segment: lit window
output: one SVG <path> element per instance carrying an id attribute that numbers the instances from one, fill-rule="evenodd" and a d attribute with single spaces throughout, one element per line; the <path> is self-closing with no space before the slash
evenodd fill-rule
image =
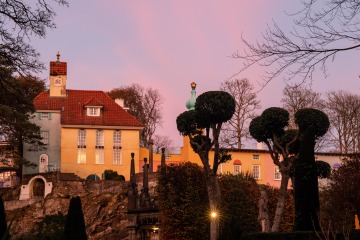
<path id="1" fill-rule="evenodd" d="M 254 179 L 258 180 L 259 178 L 260 180 L 260 165 L 253 165 L 253 172 L 252 170 Z"/>
<path id="2" fill-rule="evenodd" d="M 78 152 L 77 161 L 78 164 L 86 164 L 86 148 L 78 148 Z"/>
<path id="3" fill-rule="evenodd" d="M 274 180 L 281 180 L 281 174 L 278 166 L 274 166 Z"/>
<path id="4" fill-rule="evenodd" d="M 82 129 L 81 128 L 78 132 L 78 148 L 77 163 L 80 164 L 86 164 L 86 131 Z"/>
<path id="5" fill-rule="evenodd" d="M 97 130 L 96 133 L 96 143 L 95 148 L 96 146 L 95 157 L 95 164 L 104 164 L 104 134 L 103 130 Z"/>
<path id="6" fill-rule="evenodd" d="M 114 165 L 118 165 L 122 164 L 121 151 L 121 132 L 117 130 L 113 132 L 113 163 Z"/>
<path id="7" fill-rule="evenodd" d="M 49 143 L 49 132 L 47 131 L 41 131 L 41 135 L 43 144 L 48 145 Z"/>
<path id="8" fill-rule="evenodd" d="M 100 116 L 100 107 L 87 107 L 87 115 L 90 116 Z"/>
<path id="9" fill-rule="evenodd" d="M 253 155 L 253 160 L 260 160 L 260 155 L 256 154 Z"/>
<path id="10" fill-rule="evenodd" d="M 235 165 L 234 166 L 234 175 L 240 174 L 241 172 L 241 165 L 237 164 Z"/>

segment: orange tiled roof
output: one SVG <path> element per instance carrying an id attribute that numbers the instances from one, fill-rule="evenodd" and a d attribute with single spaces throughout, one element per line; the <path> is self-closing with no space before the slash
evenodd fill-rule
<path id="1" fill-rule="evenodd" d="M 49 91 L 40 93 L 34 100 L 34 104 L 37 111 L 46 110 L 57 110 L 61 111 L 61 124 L 66 125 L 89 125 L 114 126 L 145 127 L 137 119 L 127 112 L 105 93 L 102 91 L 80 90 L 67 90 L 67 97 L 49 97 Z M 102 106 L 101 116 L 87 116 L 85 106 Z"/>

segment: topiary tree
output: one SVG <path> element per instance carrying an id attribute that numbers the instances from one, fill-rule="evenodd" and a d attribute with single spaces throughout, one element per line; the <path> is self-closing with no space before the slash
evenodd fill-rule
<path id="1" fill-rule="evenodd" d="M 295 164 L 294 173 L 294 187 L 295 209 L 295 217 L 294 230 L 299 231 L 316 230 L 320 230 L 319 217 L 318 219 L 319 206 L 318 171 L 315 161 L 315 147 L 316 139 L 324 135 L 327 131 L 330 125 L 329 120 L 326 114 L 319 110 L 310 108 L 305 108 L 295 112 L 295 122 L 299 129 L 300 146 L 298 158 Z"/>
<path id="2" fill-rule="evenodd" d="M 75 239 L 80 240 L 87 240 L 87 237 L 85 227 L 84 216 L 83 216 L 81 200 L 79 196 L 78 196 L 71 198 L 69 207 L 66 219 L 64 234 L 66 240 L 71 240 Z"/>
<path id="3" fill-rule="evenodd" d="M 272 107 L 263 111 L 263 113 L 259 116 L 254 118 L 251 122 L 249 127 L 249 131 L 252 137 L 258 142 L 263 142 L 268 148 L 272 159 L 275 165 L 277 165 L 282 176 L 280 188 L 278 196 L 277 205 L 275 212 L 271 231 L 274 232 L 279 231 L 279 228 L 283 214 L 286 200 L 288 183 L 290 178 L 296 156 L 299 150 L 299 143 L 298 141 L 299 135 L 297 130 L 285 130 L 289 123 L 289 113 L 284 109 L 276 107 Z M 270 229 L 265 229 L 265 231 L 269 231 Z M 282 160 L 280 157 L 281 154 Z"/>
<path id="4" fill-rule="evenodd" d="M 110 169 L 111 170 L 105 170 L 104 172 L 104 176 L 106 180 L 125 181 L 125 177 L 123 175 L 119 175 L 118 172 Z"/>
<path id="5" fill-rule="evenodd" d="M 202 94 L 197 97 L 195 105 L 195 110 L 190 110 L 182 113 L 176 118 L 177 128 L 182 135 L 190 137 L 190 143 L 193 149 L 199 156 L 203 165 L 205 176 L 210 209 L 215 210 L 219 209 L 221 194 L 217 178 L 217 169 L 220 164 L 230 159 L 226 153 L 220 151 L 219 142 L 219 137 L 222 124 L 227 121 L 230 120 L 235 111 L 235 100 L 229 93 L 221 91 L 210 91 Z M 219 226 L 215 221 L 211 221 L 210 234 L 210 239 L 214 240 L 219 238 Z M 214 159 L 210 163 L 209 155 L 209 151 L 214 147 Z M 212 134 L 212 140 L 210 137 L 210 131 Z"/>

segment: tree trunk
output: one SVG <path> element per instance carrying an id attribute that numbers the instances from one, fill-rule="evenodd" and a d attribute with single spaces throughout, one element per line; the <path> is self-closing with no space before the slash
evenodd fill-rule
<path id="1" fill-rule="evenodd" d="M 278 199 L 275 213 L 273 223 L 271 230 L 271 232 L 277 232 L 279 231 L 279 227 L 283 216 L 286 198 L 287 192 L 287 188 L 290 177 L 289 174 L 283 173 L 282 174 L 281 184 L 280 186 Z"/>
<path id="2" fill-rule="evenodd" d="M 210 240 L 218 240 L 219 238 L 219 216 L 218 218 L 219 213 L 218 213 L 221 196 L 220 188 L 218 182 L 216 175 L 209 173 L 207 176 L 206 183 L 208 196 L 209 200 L 210 210 L 212 211 L 216 211 L 217 213 L 217 217 L 211 217 L 210 224 Z"/>
<path id="3" fill-rule="evenodd" d="M 259 214 L 258 219 L 261 226 L 262 232 L 269 232 L 270 228 L 269 218 L 268 213 L 268 198 L 266 190 L 260 190 L 261 195 L 259 201 Z"/>

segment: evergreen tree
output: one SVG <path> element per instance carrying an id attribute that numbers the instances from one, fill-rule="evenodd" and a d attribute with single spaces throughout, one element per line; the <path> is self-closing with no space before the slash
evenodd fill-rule
<path id="1" fill-rule="evenodd" d="M 85 227 L 84 216 L 83 216 L 81 200 L 79 196 L 78 196 L 71 198 L 69 207 L 68 212 L 66 218 L 65 229 L 64 233 L 65 237 L 66 240 L 86 240 L 87 238 Z"/>

